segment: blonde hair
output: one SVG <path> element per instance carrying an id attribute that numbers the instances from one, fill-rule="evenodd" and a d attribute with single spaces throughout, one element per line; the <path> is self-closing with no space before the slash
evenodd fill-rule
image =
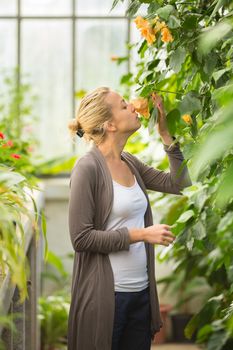
<path id="1" fill-rule="evenodd" d="M 105 132 L 104 123 L 109 120 L 112 116 L 111 106 L 105 101 L 106 96 L 111 90 L 107 87 L 99 87 L 84 96 L 77 111 L 76 116 L 68 125 L 72 136 L 75 136 L 78 129 L 82 130 L 85 140 L 89 141 L 93 140 L 95 144 L 100 144 L 105 136 Z"/>

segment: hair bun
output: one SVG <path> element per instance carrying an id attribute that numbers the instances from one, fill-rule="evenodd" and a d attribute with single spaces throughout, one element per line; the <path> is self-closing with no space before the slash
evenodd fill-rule
<path id="1" fill-rule="evenodd" d="M 83 137 L 84 133 L 83 129 L 79 128 L 76 132 L 76 133 L 79 137 Z"/>

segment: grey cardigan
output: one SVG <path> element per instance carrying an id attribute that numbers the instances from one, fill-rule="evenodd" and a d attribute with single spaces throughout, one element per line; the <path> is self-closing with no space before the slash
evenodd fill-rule
<path id="1" fill-rule="evenodd" d="M 114 251 L 129 250 L 130 242 L 129 233 L 127 227 L 122 227 L 116 230 L 104 230 L 113 204 L 113 188 L 111 175 L 104 157 L 97 146 L 93 145 L 90 151 L 78 159 L 71 172 L 70 185 L 69 212 L 69 229 L 72 245 L 75 252 L 73 267 L 71 294 L 71 303 L 68 322 L 68 350 L 111 350 L 111 346 L 115 303 L 113 274 L 108 254 Z M 146 190 L 150 190 L 181 195 L 180 190 L 192 184 L 186 165 L 176 177 L 178 170 L 184 159 L 178 143 L 171 146 L 163 145 L 169 159 L 170 167 L 170 172 L 161 171 L 145 164 L 135 156 L 127 152 L 122 152 L 121 157 L 128 165 L 146 196 L 148 205 L 145 215 L 145 227 L 153 225 L 152 213 L 148 195 Z M 155 267 L 154 244 L 145 243 L 150 293 L 151 315 L 151 338 L 160 330 L 163 324 L 161 319 L 155 277 Z"/>

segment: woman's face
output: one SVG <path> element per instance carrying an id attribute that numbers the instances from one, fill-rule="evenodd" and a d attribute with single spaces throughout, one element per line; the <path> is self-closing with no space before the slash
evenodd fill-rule
<path id="1" fill-rule="evenodd" d="M 127 134 L 131 135 L 134 132 L 140 128 L 141 124 L 138 114 L 135 110 L 134 106 L 126 101 L 117 93 L 111 90 L 106 97 L 105 101 L 111 106 L 112 110 L 112 118 L 109 124 L 108 131 L 117 131 L 122 134 Z"/>

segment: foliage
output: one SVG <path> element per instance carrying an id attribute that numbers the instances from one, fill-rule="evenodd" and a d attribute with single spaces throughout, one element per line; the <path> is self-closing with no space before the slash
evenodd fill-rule
<path id="1" fill-rule="evenodd" d="M 63 349 L 67 341 L 66 339 L 68 323 L 68 313 L 70 306 L 70 292 L 71 276 L 66 270 L 63 263 L 63 258 L 57 255 L 53 251 L 48 251 L 48 257 L 41 274 L 42 279 L 46 278 L 55 283 L 53 286 L 53 290 L 48 292 L 44 292 L 42 297 L 39 298 L 39 309 L 38 318 L 40 322 L 41 330 L 41 339 L 42 349 Z M 63 257 L 67 258 L 74 258 L 74 253 L 72 252 Z"/>
<path id="2" fill-rule="evenodd" d="M 27 287 L 27 279 L 30 273 L 27 258 L 25 254 L 25 242 L 26 234 L 23 223 L 26 218 L 30 221 L 37 239 L 39 232 L 39 220 L 41 217 L 42 223 L 42 228 L 47 248 L 45 220 L 43 212 L 39 213 L 33 196 L 33 190 L 41 190 L 37 184 L 38 180 L 32 173 L 33 172 L 31 147 L 36 145 L 37 141 L 28 131 L 29 126 L 28 121 L 31 115 L 31 110 L 29 90 L 29 85 L 17 86 L 17 71 L 10 77 L 5 78 L 5 83 L 8 89 L 4 96 L 5 100 L 1 96 L 0 109 L 0 214 L 0 254 L 1 274 L 4 276 L 9 268 L 12 283 L 17 285 L 20 291 L 20 301 L 22 302 L 28 296 Z M 34 212 L 29 209 L 29 202 L 33 205 Z M 27 126 L 27 132 L 23 132 L 25 126 Z"/>
<path id="3" fill-rule="evenodd" d="M 40 321 L 41 331 L 41 342 L 43 350 L 62 349 L 66 343 L 67 327 L 69 310 L 70 306 L 70 301 L 67 295 L 60 293 L 61 294 L 44 297 L 39 297 L 38 317 Z"/>
<path id="4" fill-rule="evenodd" d="M 38 140 L 35 136 L 35 128 L 38 118 L 33 115 L 33 109 L 32 107 L 36 97 L 32 95 L 30 84 L 19 82 L 19 74 L 17 69 L 10 74 L 4 76 L 4 92 L 1 96 L 0 101 L 0 136 L 1 140 L 0 151 L 0 161 L 6 165 L 21 173 L 23 176 L 27 177 L 31 184 L 36 184 L 36 179 L 32 175 L 34 168 L 32 162 L 37 156 L 34 154 L 39 144 Z"/>
<path id="5" fill-rule="evenodd" d="M 158 18 L 165 23 L 174 39 L 168 43 L 162 42 L 160 34 L 153 40 L 142 39 L 136 46 L 138 55 L 135 74 L 130 73 L 121 80 L 123 84 L 134 88 L 134 93 L 141 97 L 148 98 L 151 93 L 155 91 L 163 95 L 167 112 L 168 127 L 171 134 L 176 136 L 182 147 L 185 158 L 188 162 L 193 185 L 183 190 L 184 197 L 170 198 L 165 203 L 164 196 L 159 199 L 168 209 L 161 221 L 173 226 L 172 231 L 177 237 L 174 243 L 163 250 L 159 257 L 160 261 L 170 259 L 174 262 L 173 276 L 169 276 L 166 281 L 170 287 L 174 286 L 182 292 L 182 302 L 193 296 L 189 289 L 190 285 L 201 284 L 208 287 L 208 293 L 204 296 L 203 307 L 190 322 L 186 329 L 186 336 L 190 337 L 197 329 L 197 342 L 205 344 L 208 350 L 232 348 L 233 336 L 232 328 L 233 272 L 232 248 L 233 210 L 232 191 L 233 168 L 232 145 L 233 136 L 232 101 L 233 94 L 232 83 L 233 3 L 228 0 L 215 0 L 207 2 L 202 0 L 184 1 L 164 0 L 151 1 L 135 0 L 130 2 L 127 12 L 128 16 L 140 15 L 140 7 L 143 3 L 147 4 L 147 15 L 143 18 L 151 25 L 153 19 Z M 143 125 L 149 128 L 150 133 L 154 138 L 156 114 L 151 106 L 151 120 L 143 120 Z M 148 34 L 147 24 L 143 22 L 146 29 Z M 120 2 L 115 0 L 113 6 Z"/>

